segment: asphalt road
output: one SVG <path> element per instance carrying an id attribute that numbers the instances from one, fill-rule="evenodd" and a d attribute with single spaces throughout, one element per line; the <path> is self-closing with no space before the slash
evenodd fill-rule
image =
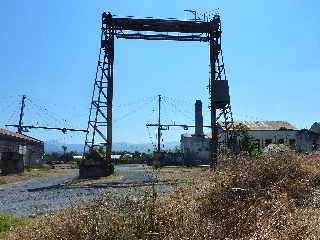
<path id="1" fill-rule="evenodd" d="M 152 171 L 144 169 L 143 165 L 119 165 L 114 168 L 122 176 L 121 180 L 115 181 L 100 187 L 98 186 L 92 187 L 88 186 L 84 187 L 63 187 L 63 184 L 73 179 L 78 176 L 78 171 L 76 170 L 67 175 L 61 176 L 42 177 L 20 182 L 3 188 L 0 187 L 0 212 L 17 216 L 30 216 L 44 213 L 66 208 L 74 206 L 79 203 L 84 201 L 87 202 L 102 197 L 104 189 L 110 187 L 114 187 L 118 185 L 133 184 L 139 184 L 150 183 L 153 178 Z M 171 191 L 167 187 L 164 191 Z"/>

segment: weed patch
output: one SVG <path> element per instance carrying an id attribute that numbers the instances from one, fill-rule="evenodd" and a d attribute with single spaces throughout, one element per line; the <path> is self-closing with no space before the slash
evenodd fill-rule
<path id="1" fill-rule="evenodd" d="M 0 185 L 8 184 L 7 183 L 7 181 L 2 177 L 0 177 Z"/>
<path id="2" fill-rule="evenodd" d="M 8 239 L 45 239 L 50 240 L 75 239 L 207 239 L 318 239 L 320 232 L 319 208 L 320 204 L 319 182 L 320 164 L 320 156 L 316 154 L 310 155 L 295 155 L 290 153 L 285 155 L 260 156 L 255 159 L 244 156 L 233 158 L 220 159 L 220 164 L 215 172 L 203 172 L 188 186 L 175 192 L 154 198 L 151 190 L 140 199 L 132 199 L 128 198 L 117 202 L 107 198 L 97 202 L 66 210 L 50 215 L 42 216 L 34 220 L 32 224 L 17 229 Z"/>
<path id="3" fill-rule="evenodd" d="M 19 226 L 25 225 L 27 222 L 27 220 L 25 219 L 16 218 L 8 215 L 0 214 L 0 238 L 2 235 L 3 237 L 5 233 Z"/>

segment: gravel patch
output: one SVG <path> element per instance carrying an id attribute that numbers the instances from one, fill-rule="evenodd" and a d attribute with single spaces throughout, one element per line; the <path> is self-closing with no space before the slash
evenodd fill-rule
<path id="1" fill-rule="evenodd" d="M 0 213 L 10 214 L 16 216 L 33 216 L 39 214 L 50 212 L 74 206 L 82 202 L 88 202 L 102 197 L 105 192 L 105 188 L 109 188 L 107 184 L 103 188 L 86 186 L 84 187 L 63 187 L 63 184 L 73 179 L 78 176 L 78 171 L 76 170 L 68 175 L 58 176 L 41 177 L 16 183 L 10 186 L 0 189 Z M 117 185 L 150 183 L 153 179 L 152 171 L 147 169 L 142 165 L 118 165 L 115 169 L 124 177 L 120 180 L 110 183 L 110 187 Z M 175 190 L 170 186 L 162 185 L 157 187 L 159 192 L 165 192 Z M 113 192 L 114 195 L 121 195 L 128 191 L 115 189 Z"/>

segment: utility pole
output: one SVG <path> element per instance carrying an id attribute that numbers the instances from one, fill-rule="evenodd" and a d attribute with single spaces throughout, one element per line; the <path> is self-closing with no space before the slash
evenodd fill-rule
<path id="1" fill-rule="evenodd" d="M 27 125 L 23 125 L 23 121 L 25 105 L 26 95 L 24 95 L 22 96 L 21 105 L 19 119 L 19 123 L 17 124 L 6 124 L 5 127 L 13 127 L 17 128 L 17 133 L 22 134 L 23 130 L 30 129 L 37 129 L 52 130 L 56 130 L 60 131 L 65 134 L 70 131 L 71 132 L 83 132 L 87 133 L 89 131 L 82 129 L 77 129 L 61 127 L 55 127 L 41 126 Z"/>
<path id="2" fill-rule="evenodd" d="M 170 127 L 180 127 L 184 129 L 184 130 L 188 130 L 190 128 L 194 128 L 198 127 L 196 125 L 178 124 L 175 123 L 171 124 L 165 124 L 161 123 L 161 106 L 162 96 L 160 95 L 158 95 L 158 122 L 156 123 L 149 123 L 145 125 L 148 127 L 157 127 L 157 153 L 160 153 L 161 151 L 161 132 L 170 129 Z M 211 125 L 209 126 L 203 126 L 201 123 L 201 127 L 210 128 L 211 130 L 212 126 Z"/>
<path id="3" fill-rule="evenodd" d="M 18 122 L 17 132 L 21 134 L 22 134 L 23 128 L 23 119 L 24 113 L 25 103 L 26 95 L 23 95 L 22 97 L 21 106 L 19 118 L 19 124 Z"/>
<path id="4" fill-rule="evenodd" d="M 158 139 L 157 152 L 160 153 L 161 149 L 161 132 L 162 128 L 161 123 L 161 99 L 162 101 L 161 96 L 159 93 L 158 98 L 158 136 L 157 134 Z"/>

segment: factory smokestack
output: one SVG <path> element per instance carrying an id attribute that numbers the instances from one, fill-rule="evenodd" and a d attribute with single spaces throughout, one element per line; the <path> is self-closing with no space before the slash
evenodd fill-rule
<path id="1" fill-rule="evenodd" d="M 198 136 L 203 136 L 203 123 L 202 108 L 202 104 L 201 100 L 196 100 L 195 105 L 195 135 Z"/>

